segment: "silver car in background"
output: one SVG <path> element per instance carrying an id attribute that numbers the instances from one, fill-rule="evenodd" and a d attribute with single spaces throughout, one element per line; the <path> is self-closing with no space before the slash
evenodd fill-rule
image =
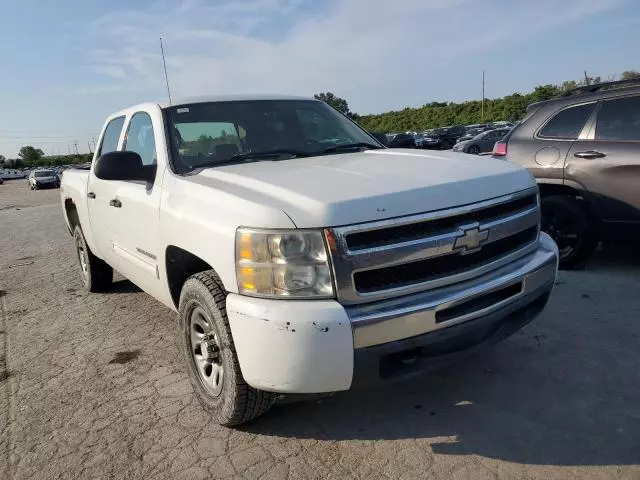
<path id="1" fill-rule="evenodd" d="M 43 188 L 60 188 L 60 179 L 58 175 L 54 170 L 48 169 L 39 169 L 31 172 L 28 178 L 29 186 L 31 190 L 35 190 Z"/>

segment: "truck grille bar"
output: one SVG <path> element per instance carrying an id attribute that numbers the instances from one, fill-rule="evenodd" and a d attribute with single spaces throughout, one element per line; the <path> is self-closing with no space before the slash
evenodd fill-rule
<path id="1" fill-rule="evenodd" d="M 359 225 L 334 228 L 329 234 L 335 238 L 332 254 L 339 300 L 345 305 L 374 301 L 426 290 L 466 280 L 483 274 L 527 254 L 535 249 L 538 237 L 540 217 L 536 188 L 467 206 L 424 214 Z"/>

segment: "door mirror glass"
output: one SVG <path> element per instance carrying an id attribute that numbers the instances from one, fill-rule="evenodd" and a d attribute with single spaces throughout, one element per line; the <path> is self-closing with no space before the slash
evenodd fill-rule
<path id="1" fill-rule="evenodd" d="M 104 180 L 137 181 L 153 182 L 156 170 L 156 165 L 143 165 L 142 159 L 138 153 L 130 151 L 113 151 L 102 155 L 98 158 L 94 170 L 94 172 L 97 178 Z"/>

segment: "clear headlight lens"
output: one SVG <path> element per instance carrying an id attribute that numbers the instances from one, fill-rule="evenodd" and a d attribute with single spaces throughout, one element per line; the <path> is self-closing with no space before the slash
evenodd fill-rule
<path id="1" fill-rule="evenodd" d="M 236 267 L 239 293 L 264 297 L 329 298 L 334 297 L 334 292 L 325 242 L 321 231 L 277 231 L 246 229 L 241 228 L 236 231 Z"/>

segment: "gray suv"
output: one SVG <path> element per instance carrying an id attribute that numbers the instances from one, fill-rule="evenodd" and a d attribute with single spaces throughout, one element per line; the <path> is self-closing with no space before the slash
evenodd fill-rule
<path id="1" fill-rule="evenodd" d="M 494 147 L 493 154 L 528 168 L 538 181 L 542 206 L 542 228 L 551 235 L 559 246 L 561 267 L 572 268 L 581 265 L 591 256 L 600 240 L 637 242 L 640 237 L 640 79 L 581 87 L 570 91 L 560 97 L 530 105 L 522 122 Z"/>

